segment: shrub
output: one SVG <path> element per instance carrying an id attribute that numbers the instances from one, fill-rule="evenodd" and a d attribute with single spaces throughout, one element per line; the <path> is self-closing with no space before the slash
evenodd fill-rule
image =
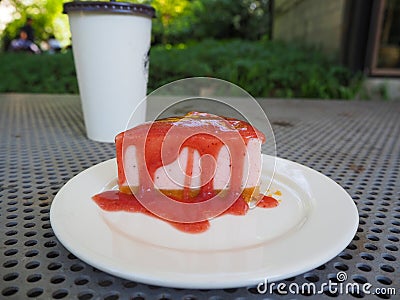
<path id="1" fill-rule="evenodd" d="M 0 54 L 0 92 L 43 93 L 78 93 L 78 88 L 75 69 L 71 52 L 50 55 L 45 54 L 39 55 L 24 53 L 10 53 Z"/>
<path id="2" fill-rule="evenodd" d="M 256 42 L 237 40 L 219 41 L 211 40 L 206 40 L 199 43 L 173 46 L 163 45 L 152 47 L 151 54 L 149 88 L 154 89 L 164 84 L 180 78 L 199 76 L 209 76 L 224 79 L 240 86 L 254 96 L 261 97 L 269 97 L 335 98 L 349 99 L 354 97 L 360 87 L 361 77 L 353 74 L 346 68 L 334 63 L 318 51 L 277 42 L 265 41 Z"/>
<path id="3" fill-rule="evenodd" d="M 197 76 L 208 76 L 224 79 L 240 86 L 256 97 L 280 97 L 291 98 L 295 97 L 310 98 L 340 98 L 349 99 L 354 98 L 360 86 L 361 77 L 353 74 L 346 68 L 336 64 L 317 51 L 277 42 L 232 40 L 222 41 L 207 40 L 197 43 L 175 45 L 159 45 L 152 48 L 150 57 L 149 92 L 165 84 L 178 79 Z M 20 53 L 10 53 L 0 54 L 0 92 L 30 92 L 53 93 L 78 93 L 78 89 L 72 53 L 68 52 L 54 55 L 32 55 Z"/>

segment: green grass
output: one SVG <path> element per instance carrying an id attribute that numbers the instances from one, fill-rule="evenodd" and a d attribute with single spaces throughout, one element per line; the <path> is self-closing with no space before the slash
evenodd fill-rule
<path id="1" fill-rule="evenodd" d="M 40 93 L 78 93 L 78 87 L 73 59 L 71 52 L 52 55 L 36 55 L 24 53 L 10 53 L 0 54 L 0 92 Z"/>
<path id="2" fill-rule="evenodd" d="M 333 62 L 317 51 L 277 42 L 262 41 L 254 42 L 239 40 L 219 41 L 208 40 L 186 45 L 171 46 L 167 45 L 152 46 L 150 61 L 149 84 L 149 92 L 167 83 L 179 79 L 196 76 L 207 76 L 225 79 L 242 87 L 255 97 L 318 98 L 335 98 L 350 99 L 354 98 L 360 87 L 361 77 L 353 74 L 347 69 Z M 0 92 L 65 93 L 78 93 L 78 89 L 73 61 L 71 52 L 52 55 L 33 55 L 18 53 L 10 53 L 0 54 Z"/>

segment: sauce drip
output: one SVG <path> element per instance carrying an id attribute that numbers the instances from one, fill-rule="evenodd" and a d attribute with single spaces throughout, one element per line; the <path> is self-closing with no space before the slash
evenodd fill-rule
<path id="1" fill-rule="evenodd" d="M 279 205 L 279 202 L 274 198 L 270 196 L 263 196 L 259 202 L 257 204 L 258 207 L 265 208 L 271 208 L 275 207 Z"/>
<path id="2" fill-rule="evenodd" d="M 106 211 L 114 212 L 117 211 L 124 211 L 134 213 L 143 213 L 150 216 L 155 217 L 168 223 L 179 230 L 189 233 L 200 233 L 205 231 L 210 227 L 209 221 L 205 220 L 200 222 L 188 223 L 171 222 L 160 218 L 146 209 L 136 198 L 133 194 L 127 194 L 117 191 L 106 191 L 104 192 L 93 196 L 93 199 L 100 208 Z M 224 212 L 224 214 L 241 215 L 245 215 L 248 209 L 247 203 L 240 197 L 233 205 Z"/>
<path id="3" fill-rule="evenodd" d="M 106 191 L 92 197 L 96 204 L 102 209 L 109 212 L 124 211 L 134 213 L 142 213 L 159 219 L 170 224 L 172 226 L 181 231 L 188 233 L 200 233 L 205 231 L 209 228 L 210 224 L 209 220 L 191 223 L 181 223 L 168 221 L 157 216 L 149 211 L 131 194 L 127 194 L 115 190 L 111 191 Z M 221 214 L 222 215 L 228 214 L 240 216 L 246 214 L 249 208 L 249 207 L 242 197 L 239 197 L 226 211 Z M 278 205 L 278 201 L 271 197 L 265 195 L 257 205 L 258 207 L 267 208 L 271 208 Z"/>

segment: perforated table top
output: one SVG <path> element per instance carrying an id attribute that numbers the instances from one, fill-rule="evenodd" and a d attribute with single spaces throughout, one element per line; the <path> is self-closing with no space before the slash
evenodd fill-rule
<path id="1" fill-rule="evenodd" d="M 259 100 L 273 126 L 277 143 L 278 156 L 304 164 L 330 177 L 344 187 L 354 200 L 359 210 L 360 222 L 356 236 L 343 252 L 327 263 L 304 274 L 282 281 L 285 285 L 313 283 L 319 287 L 330 280 L 337 283 L 337 272 L 345 272 L 349 282 L 372 285 L 370 289 L 347 293 L 326 289 L 317 295 L 304 288 L 297 294 L 282 295 L 277 288 L 272 294 L 260 294 L 255 287 L 214 290 L 187 290 L 151 286 L 118 278 L 98 270 L 83 262 L 67 251 L 54 235 L 49 219 L 50 205 L 59 189 L 71 178 L 87 168 L 115 156 L 113 144 L 93 142 L 86 138 L 79 98 L 75 96 L 0 94 L 0 230 L 1 258 L 0 287 L 1 299 L 176 299 L 271 299 L 275 298 L 298 299 L 314 297 L 318 299 L 328 299 L 332 298 L 399 299 L 400 295 L 399 271 L 400 205 L 400 103 L 380 102 L 357 102 L 301 100 Z"/>

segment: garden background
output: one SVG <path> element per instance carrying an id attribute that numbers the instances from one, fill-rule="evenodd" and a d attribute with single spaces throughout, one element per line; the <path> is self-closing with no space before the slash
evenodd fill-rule
<path id="1" fill-rule="evenodd" d="M 228 0 L 154 0 L 152 1 L 134 1 L 155 6 L 158 15 L 153 21 L 152 49 L 150 55 L 149 92 L 169 82 L 182 78 L 197 76 L 208 76 L 224 79 L 239 85 L 255 97 L 312 98 L 332 98 L 353 99 L 359 93 L 363 78 L 361 74 L 355 73 L 340 65 L 317 49 L 304 46 L 300 43 L 285 43 L 271 39 L 272 25 L 271 0 L 240 0 L 233 2 Z M 70 35 L 67 15 L 62 14 L 62 1 L 52 0 L 1 0 L 0 5 L 1 16 L 0 31 L 1 42 L 0 63 L 0 92 L 61 93 L 79 93 L 70 42 Z M 24 25 L 27 17 L 33 17 L 36 40 L 39 45 L 53 35 L 63 44 L 61 53 L 51 54 L 44 52 L 38 55 L 26 53 L 11 53 L 7 51 L 10 40 L 17 36 L 20 27 Z"/>

